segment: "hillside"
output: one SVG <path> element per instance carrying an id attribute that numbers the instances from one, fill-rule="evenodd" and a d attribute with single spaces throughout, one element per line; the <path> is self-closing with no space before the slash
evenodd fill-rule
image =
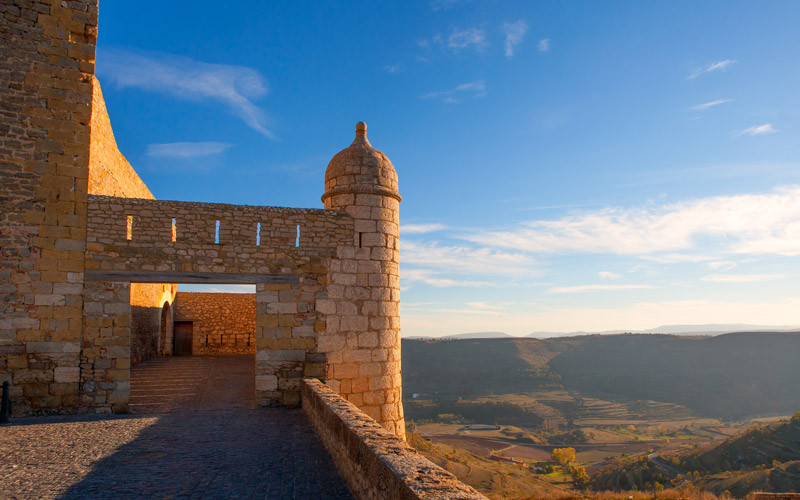
<path id="1" fill-rule="evenodd" d="M 547 388 L 562 388 L 587 396 L 673 403 L 687 407 L 700 415 L 729 419 L 737 419 L 758 415 L 791 413 L 800 408 L 800 392 L 795 381 L 800 380 L 800 363 L 796 362 L 800 347 L 800 333 L 735 333 L 712 337 L 690 337 L 670 335 L 603 335 L 550 339 L 517 338 L 456 340 L 403 340 L 403 373 L 406 398 L 413 393 L 448 395 L 455 397 L 531 392 Z"/>
<path id="2" fill-rule="evenodd" d="M 483 395 L 493 393 L 508 393 L 529 391 L 553 383 L 558 384 L 558 377 L 551 373 L 547 364 L 549 360 L 561 353 L 572 344 L 563 341 L 507 338 L 492 339 L 432 340 L 402 340 L 402 353 L 404 389 L 406 393 L 433 393 L 457 396 Z"/>
<path id="3" fill-rule="evenodd" d="M 800 348 L 800 333 L 734 333 L 713 337 L 683 337 L 667 335 L 620 335 L 591 337 L 550 360 L 549 367 L 561 376 L 566 388 L 589 394 L 613 394 L 639 400 L 652 400 L 676 403 L 690 408 L 701 415 L 732 419 L 758 415 L 790 413 L 800 408 L 800 391 L 795 383 L 800 377 L 800 364 L 797 359 Z"/>
<path id="4" fill-rule="evenodd" d="M 728 491 L 735 496 L 742 496 L 752 490 L 771 491 L 795 491 L 800 489 L 800 411 L 792 419 L 767 425 L 757 424 L 742 433 L 717 444 L 660 456 L 654 455 L 623 459 L 595 474 L 592 479 L 592 486 L 597 489 L 613 489 L 642 488 L 648 483 L 659 482 L 665 485 L 681 485 L 688 481 L 697 484 L 702 483 L 703 488 L 718 494 Z"/>

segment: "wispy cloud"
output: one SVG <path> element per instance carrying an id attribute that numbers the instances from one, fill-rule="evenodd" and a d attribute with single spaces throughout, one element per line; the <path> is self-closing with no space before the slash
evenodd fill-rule
<path id="1" fill-rule="evenodd" d="M 734 283 L 745 283 L 767 281 L 775 280 L 785 278 L 787 275 L 777 274 L 743 274 L 739 275 L 733 274 L 712 274 L 714 275 L 709 275 L 702 278 L 703 281 Z"/>
<path id="2" fill-rule="evenodd" d="M 650 285 L 637 285 L 633 284 L 629 285 L 613 285 L 591 284 L 589 285 L 567 286 L 549 288 L 548 292 L 553 293 L 580 293 L 594 291 L 617 291 L 624 290 L 647 289 L 655 288 Z"/>
<path id="3" fill-rule="evenodd" d="M 735 134 L 736 136 L 747 135 L 754 136 L 771 134 L 776 132 L 779 130 L 774 129 L 773 124 L 771 123 L 764 124 L 750 127 L 739 132 Z"/>
<path id="4" fill-rule="evenodd" d="M 613 280 L 617 279 L 621 277 L 622 276 L 618 274 L 613 272 L 607 271 L 601 271 L 597 273 L 599 277 L 604 280 Z"/>
<path id="5" fill-rule="evenodd" d="M 473 309 L 490 310 L 499 311 L 506 310 L 509 304 L 504 303 L 498 304 L 492 304 L 484 302 L 467 302 L 466 305 Z"/>
<path id="6" fill-rule="evenodd" d="M 458 278 L 452 278 L 443 276 L 439 273 L 433 270 L 425 269 L 404 269 L 401 274 L 401 281 L 404 285 L 408 282 L 420 282 L 437 288 L 448 287 L 488 287 L 497 286 L 497 284 L 492 282 Z"/>
<path id="7" fill-rule="evenodd" d="M 447 47 L 454 52 L 458 52 L 464 49 L 471 48 L 478 52 L 486 50 L 489 45 L 485 30 L 478 28 L 459 29 L 455 28 L 447 38 Z"/>
<path id="8" fill-rule="evenodd" d="M 146 153 L 147 156 L 172 158 L 191 158 L 219 154 L 231 147 L 231 144 L 220 142 L 177 142 L 173 143 L 151 144 L 147 146 Z"/>
<path id="9" fill-rule="evenodd" d="M 702 67 L 696 69 L 691 72 L 688 78 L 690 79 L 694 79 L 704 74 L 717 71 L 724 71 L 731 65 L 737 62 L 736 60 L 728 59 L 725 60 L 712 62 Z"/>
<path id="10" fill-rule="evenodd" d="M 464 245 L 460 245 L 420 242 L 407 240 L 401 240 L 400 246 L 401 258 L 404 265 L 416 268 L 428 268 L 437 272 L 445 272 L 453 274 L 472 276 L 487 276 L 511 278 L 523 276 L 531 276 L 538 273 L 537 262 L 532 256 L 517 252 L 513 252 L 481 247 L 472 247 Z M 404 267 L 403 274 L 408 272 Z"/>
<path id="11" fill-rule="evenodd" d="M 502 29 L 505 35 L 505 56 L 508 58 L 513 57 L 515 48 L 520 43 L 521 43 L 528 29 L 528 25 L 522 20 L 511 23 L 507 22 L 503 24 Z"/>
<path id="12" fill-rule="evenodd" d="M 572 253 L 600 253 L 657 257 L 695 249 L 700 238 L 708 245 L 716 244 L 719 252 L 761 254 L 800 255 L 800 186 L 787 186 L 770 193 L 710 197 L 664 205 L 627 208 L 613 207 L 581 213 L 558 219 L 530 221 L 509 230 L 480 232 L 464 235 L 465 239 L 490 248 L 508 248 L 520 252 L 567 254 Z M 690 255 L 698 260 L 714 261 L 720 258 Z"/>
<path id="13" fill-rule="evenodd" d="M 400 234 L 420 234 L 433 232 L 440 231 L 446 228 L 446 226 L 442 224 L 438 223 L 431 223 L 427 224 L 404 224 L 400 226 Z"/>
<path id="14" fill-rule="evenodd" d="M 737 267 L 737 262 L 728 260 L 723 261 L 716 261 L 707 263 L 706 266 L 709 270 L 727 271 Z"/>
<path id="15" fill-rule="evenodd" d="M 550 49 L 551 43 L 551 39 L 549 38 L 545 38 L 538 41 L 538 48 L 539 52 L 548 52 Z"/>
<path id="16" fill-rule="evenodd" d="M 719 99 L 700 104 L 695 106 L 688 108 L 693 111 L 703 111 L 719 105 L 725 103 L 734 101 L 734 99 Z"/>
<path id="17" fill-rule="evenodd" d="M 487 92 L 485 83 L 482 79 L 477 81 L 461 84 L 450 90 L 431 92 L 420 97 L 424 99 L 438 99 L 447 103 L 456 103 L 460 102 L 464 99 L 472 99 L 486 96 Z"/>
<path id="18" fill-rule="evenodd" d="M 403 68 L 402 64 L 400 63 L 395 63 L 397 64 L 387 65 L 383 67 L 384 71 L 391 74 L 395 74 L 401 72 Z"/>
<path id="19" fill-rule="evenodd" d="M 200 101 L 216 101 L 225 105 L 234 114 L 239 117 L 249 126 L 266 137 L 275 138 L 267 116 L 253 101 L 262 97 L 268 93 L 267 81 L 254 69 L 241 66 L 205 63 L 184 57 L 157 53 L 143 53 L 112 49 L 101 51 L 99 59 L 103 62 L 97 68 L 108 78 L 113 81 L 121 88 L 137 88 L 148 91 L 169 94 L 181 99 Z"/>

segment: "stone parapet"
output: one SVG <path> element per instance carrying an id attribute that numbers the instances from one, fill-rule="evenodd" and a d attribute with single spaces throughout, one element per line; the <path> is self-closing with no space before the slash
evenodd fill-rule
<path id="1" fill-rule="evenodd" d="M 317 379 L 304 379 L 302 386 L 302 406 L 355 497 L 362 499 L 424 499 L 428 500 L 487 499 L 482 494 L 462 483 L 452 474 L 426 459 L 395 434 L 388 431 L 354 405 L 341 397 Z"/>

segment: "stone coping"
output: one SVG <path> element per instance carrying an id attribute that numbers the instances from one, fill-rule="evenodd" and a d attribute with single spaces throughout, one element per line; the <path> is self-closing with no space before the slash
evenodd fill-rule
<path id="1" fill-rule="evenodd" d="M 357 407 L 334 392 L 319 380 L 307 378 L 302 382 L 302 406 L 332 457 L 334 462 L 356 498 L 365 499 L 417 499 L 436 500 L 453 499 L 486 500 L 485 496 L 461 482 L 452 474 L 425 458 L 403 440 L 386 430 Z"/>

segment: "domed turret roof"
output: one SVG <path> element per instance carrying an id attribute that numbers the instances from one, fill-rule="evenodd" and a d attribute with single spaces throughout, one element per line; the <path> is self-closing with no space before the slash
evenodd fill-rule
<path id="1" fill-rule="evenodd" d="M 363 122 L 357 122 L 356 127 L 356 137 L 350 146 L 336 154 L 328 164 L 325 176 L 325 192 L 322 197 L 323 202 L 329 197 L 339 194 L 352 193 L 363 193 L 384 195 L 394 197 L 399 201 L 397 174 L 391 162 L 386 155 L 371 146 L 366 133 L 367 125 Z"/>

